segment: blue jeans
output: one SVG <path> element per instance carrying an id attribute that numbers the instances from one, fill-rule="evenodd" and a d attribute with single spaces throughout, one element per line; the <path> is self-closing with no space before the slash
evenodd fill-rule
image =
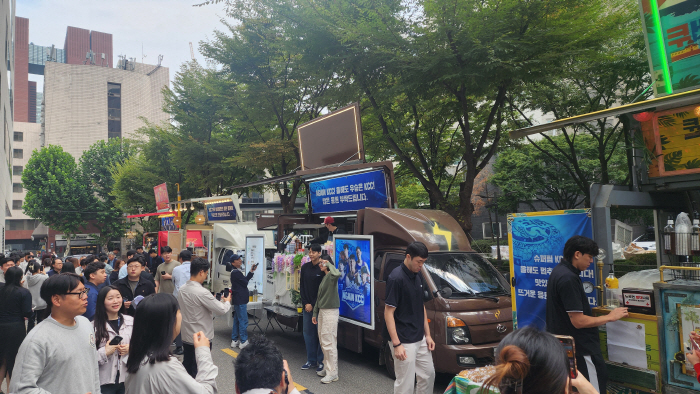
<path id="1" fill-rule="evenodd" d="M 307 354 L 307 362 L 313 365 L 322 363 L 324 358 L 321 346 L 319 340 L 317 326 L 312 323 L 313 312 L 307 312 L 304 308 L 303 313 L 303 334 L 305 342 Z"/>
<path id="2" fill-rule="evenodd" d="M 240 337 L 240 342 L 244 342 L 248 340 L 248 336 L 247 331 L 248 325 L 247 304 L 243 304 L 241 305 L 234 305 L 234 310 L 233 327 L 231 337 L 232 340 L 239 340 Z"/>

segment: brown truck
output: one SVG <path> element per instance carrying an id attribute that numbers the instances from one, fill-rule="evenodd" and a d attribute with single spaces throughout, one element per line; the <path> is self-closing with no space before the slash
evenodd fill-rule
<path id="1" fill-rule="evenodd" d="M 338 345 L 360 353 L 365 343 L 380 349 L 379 363 L 386 364 L 389 375 L 394 376 L 393 361 L 387 342 L 383 338 L 386 279 L 391 271 L 403 264 L 406 246 L 413 241 L 423 242 L 429 250 L 429 256 L 423 267 L 421 276 L 425 287 L 424 297 L 431 333 L 436 345 L 433 357 L 436 372 L 455 374 L 462 370 L 494 363 L 494 349 L 503 337 L 513 330 L 510 288 L 506 280 L 488 261 L 472 250 L 465 234 L 457 222 L 446 212 L 435 210 L 378 208 L 367 208 L 356 211 L 356 215 L 338 219 L 348 229 L 354 229 L 354 235 L 371 235 L 374 239 L 374 305 L 375 329 L 363 328 L 347 322 L 340 322 L 338 330 Z M 309 224 L 322 222 L 321 215 L 276 215 L 274 220 L 281 224 L 285 223 L 293 228 L 309 228 Z M 270 227 L 270 216 L 267 221 L 263 218 L 258 218 L 259 228 Z"/>

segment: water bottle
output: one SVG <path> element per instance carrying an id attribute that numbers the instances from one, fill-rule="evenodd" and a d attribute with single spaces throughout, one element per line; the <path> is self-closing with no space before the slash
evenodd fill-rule
<path id="1" fill-rule="evenodd" d="M 605 281 L 606 291 L 606 308 L 616 308 L 620 306 L 620 301 L 618 297 L 620 292 L 619 289 L 619 282 L 612 271 L 611 271 Z"/>

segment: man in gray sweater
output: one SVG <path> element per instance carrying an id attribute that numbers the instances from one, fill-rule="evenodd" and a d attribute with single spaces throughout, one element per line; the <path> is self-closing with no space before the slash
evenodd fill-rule
<path id="1" fill-rule="evenodd" d="M 38 325 L 26 336 L 19 349 L 14 368 L 9 392 L 13 394 L 54 394 L 101 393 L 94 333 L 92 325 L 83 315 L 87 305 L 87 292 L 78 275 L 67 273 L 51 276 L 43 284 L 40 291 L 41 296 L 51 310 L 51 315 Z M 67 373 L 67 371 L 78 371 L 79 373 Z"/>

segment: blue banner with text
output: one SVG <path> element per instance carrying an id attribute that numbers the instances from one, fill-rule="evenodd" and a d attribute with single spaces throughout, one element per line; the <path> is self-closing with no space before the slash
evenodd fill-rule
<path id="1" fill-rule="evenodd" d="M 370 172 L 329 179 L 310 183 L 311 206 L 314 213 L 323 213 L 351 211 L 372 207 L 377 208 L 384 208 L 388 207 L 387 187 L 383 171 L 379 170 Z"/>
<path id="2" fill-rule="evenodd" d="M 515 281 L 514 296 L 518 328 L 532 325 L 544 330 L 546 319 L 547 287 L 548 279 L 554 267 L 562 261 L 565 242 L 573 236 L 578 235 L 592 238 L 592 222 L 589 210 L 577 210 L 577 212 L 556 211 L 551 215 L 513 216 L 509 228 L 509 236 L 511 243 L 511 259 Z M 598 305 L 597 295 L 595 289 L 595 261 L 580 275 L 589 303 L 592 307 Z"/>
<path id="3" fill-rule="evenodd" d="M 206 205 L 207 213 L 208 217 L 208 221 L 217 221 L 232 220 L 236 220 L 236 213 L 234 205 L 232 201 L 227 201 L 223 202 L 219 202 Z"/>

